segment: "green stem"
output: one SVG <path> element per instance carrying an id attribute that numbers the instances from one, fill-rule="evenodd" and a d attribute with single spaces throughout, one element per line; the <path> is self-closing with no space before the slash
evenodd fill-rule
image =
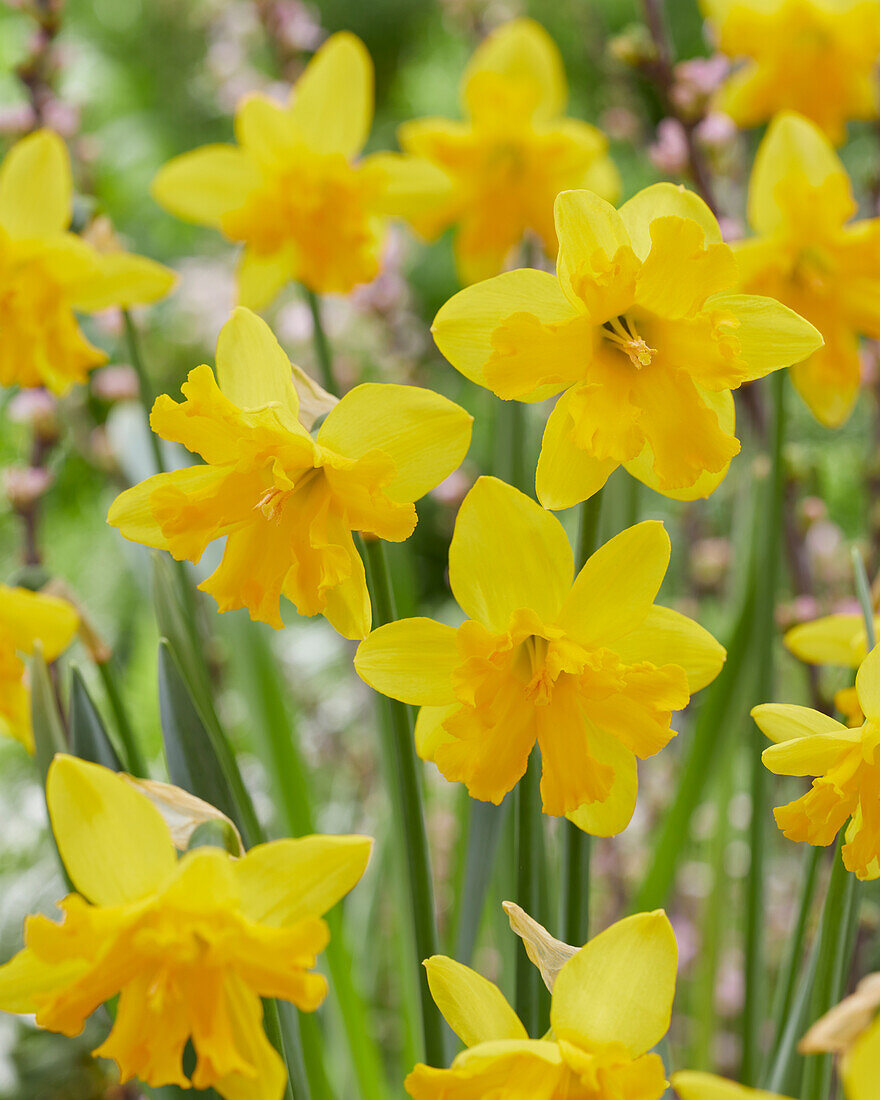
<path id="1" fill-rule="evenodd" d="M 541 879 L 540 870 L 543 865 L 540 781 L 540 757 L 536 746 L 531 753 L 525 775 L 520 779 L 515 792 L 516 822 L 516 902 L 531 915 L 543 923 L 545 919 L 541 903 Z M 539 971 L 532 963 L 524 950 L 518 950 L 516 956 L 515 981 L 515 1009 L 529 1036 L 537 1038 L 547 1029 L 542 1019 L 541 979 Z"/>
<path id="2" fill-rule="evenodd" d="M 150 426 L 150 416 L 155 394 L 146 369 L 140 347 L 140 341 L 137 329 L 128 310 L 123 308 L 122 314 L 130 358 L 138 379 L 139 400 L 143 409 L 147 426 L 147 432 L 157 471 L 162 472 L 166 469 L 159 439 Z"/>
<path id="3" fill-rule="evenodd" d="M 870 651 L 877 645 L 874 616 L 874 610 L 870 587 L 862 556 L 859 550 L 855 546 L 852 550 L 852 558 L 854 567 L 856 592 L 865 623 L 867 644 L 867 650 Z"/>
<path id="4" fill-rule="evenodd" d="M 323 321 L 321 302 L 320 298 L 310 289 L 304 288 L 305 296 L 311 312 L 313 324 L 313 342 L 324 389 L 329 393 L 338 396 L 337 385 L 333 370 L 333 358 Z"/>
<path id="5" fill-rule="evenodd" d="M 775 1064 L 788 1021 L 792 1013 L 797 987 L 810 912 L 815 894 L 823 849 L 817 846 L 810 846 L 805 858 L 805 865 L 795 927 L 792 935 L 788 936 L 784 956 L 779 969 L 772 1013 L 774 1024 L 773 1033 L 776 1038 L 776 1047 L 768 1057 L 762 1078 L 766 1079 L 771 1066 Z"/>
<path id="6" fill-rule="evenodd" d="M 392 797 L 397 826 L 405 847 L 412 926 L 418 968 L 424 960 L 437 953 L 438 945 L 430 858 L 415 744 L 412 713 L 407 705 L 393 699 L 382 699 L 386 720 L 384 724 L 384 749 L 396 779 L 392 785 Z M 375 627 L 395 621 L 396 611 L 393 590 L 383 543 L 377 539 L 363 541 Z M 442 1066 L 445 1062 L 445 1043 L 442 1019 L 431 996 L 423 974 L 419 983 L 425 1059 L 429 1065 Z"/>
<path id="7" fill-rule="evenodd" d="M 112 658 L 105 661 L 97 662 L 97 667 L 103 683 L 114 717 L 118 734 L 122 745 L 125 758 L 125 766 L 129 773 L 142 778 L 148 777 L 148 768 L 129 719 L 127 711 L 116 681 L 116 676 L 110 667 Z"/>
<path id="8" fill-rule="evenodd" d="M 567 820 L 561 822 L 562 830 L 562 885 L 560 907 L 560 936 L 566 942 L 580 947 L 589 939 L 589 910 L 592 837 Z M 581 504 L 575 566 L 576 570 L 580 571 L 597 546 L 603 495 L 601 490 Z"/>
<path id="9" fill-rule="evenodd" d="M 760 757 L 765 743 L 759 730 L 753 726 L 751 761 L 751 816 L 749 828 L 750 864 L 748 877 L 745 940 L 745 992 L 742 1023 L 742 1082 L 753 1086 L 758 1075 L 760 1056 L 760 1040 L 765 1008 L 764 933 L 764 861 L 768 816 L 768 790 L 767 773 Z M 765 702 L 772 697 L 774 644 L 776 632 L 775 609 L 783 496 L 783 467 L 782 456 L 785 422 L 784 397 L 786 380 L 784 371 L 778 371 L 771 379 L 774 413 L 770 442 L 771 472 L 766 486 L 762 529 L 759 534 L 756 581 L 755 650 L 756 665 L 755 702 Z"/>

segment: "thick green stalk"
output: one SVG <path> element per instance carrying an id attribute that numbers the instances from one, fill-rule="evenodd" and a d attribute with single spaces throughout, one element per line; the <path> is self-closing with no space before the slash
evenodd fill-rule
<path id="1" fill-rule="evenodd" d="M 565 942 L 579 946 L 587 943 L 589 932 L 590 872 L 592 837 L 567 820 L 560 822 L 562 830 L 562 865 L 559 934 Z M 579 527 L 575 564 L 576 571 L 580 571 L 597 546 L 602 502 L 602 490 L 580 505 Z"/>
<path id="2" fill-rule="evenodd" d="M 748 876 L 745 939 L 745 990 L 742 1023 L 742 1082 L 753 1086 L 758 1076 L 760 1058 L 760 1039 L 765 1009 L 764 933 L 764 855 L 769 814 L 767 773 L 760 758 L 765 742 L 756 726 L 750 731 L 752 743 L 750 786 L 751 792 L 751 816 L 749 829 L 750 863 Z M 775 611 L 783 498 L 783 466 L 782 455 L 785 422 L 784 397 L 786 380 L 784 371 L 778 371 L 771 379 L 774 412 L 770 445 L 771 473 L 766 485 L 762 527 L 757 544 L 758 564 L 756 575 L 755 653 L 756 663 L 755 704 L 772 699 L 774 642 L 776 633 Z"/>
<path id="3" fill-rule="evenodd" d="M 147 765 L 134 732 L 111 665 L 112 658 L 96 663 L 113 713 L 117 730 L 123 750 L 125 766 L 129 773 L 145 779 L 148 775 Z"/>
<path id="4" fill-rule="evenodd" d="M 333 362 L 331 349 L 324 326 L 320 298 L 308 288 L 303 289 L 311 312 L 313 324 L 313 343 L 324 389 L 329 393 L 338 395 L 337 386 L 333 371 Z"/>
<path id="5" fill-rule="evenodd" d="M 131 363 L 137 375 L 139 399 L 143 409 L 147 425 L 147 432 L 157 472 L 165 472 L 165 465 L 159 438 L 150 428 L 150 415 L 155 393 L 146 370 L 140 347 L 140 342 L 137 329 L 128 310 L 123 308 L 122 314 Z"/>
<path id="6" fill-rule="evenodd" d="M 431 867 L 417 758 L 415 750 L 412 711 L 407 705 L 393 699 L 383 699 L 383 747 L 396 780 L 391 786 L 392 801 L 397 825 L 405 847 L 411 917 L 417 966 L 437 952 L 438 946 Z M 394 596 L 383 543 L 379 539 L 364 540 L 364 549 L 375 627 L 396 620 Z M 431 997 L 426 978 L 422 975 L 419 984 L 425 1059 L 429 1065 L 440 1066 L 445 1065 L 445 1043 L 442 1018 Z"/>

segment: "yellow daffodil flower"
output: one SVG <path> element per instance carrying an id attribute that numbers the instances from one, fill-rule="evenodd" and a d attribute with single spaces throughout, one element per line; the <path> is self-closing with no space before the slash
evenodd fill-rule
<path id="1" fill-rule="evenodd" d="M 239 104 L 235 117 L 236 144 L 208 145 L 172 159 L 159 172 L 152 186 L 153 197 L 166 209 L 182 219 L 220 229 L 227 238 L 245 245 L 238 273 L 239 302 L 257 310 L 267 306 L 288 280 L 299 281 L 314 291 L 346 293 L 377 276 L 387 215 L 408 216 L 437 201 L 450 186 L 445 175 L 424 160 L 384 152 L 356 160 L 369 135 L 373 112 L 373 65 L 364 44 L 351 33 L 337 33 L 327 40 L 308 65 L 283 106 L 261 93 L 248 96 Z"/>
<path id="2" fill-rule="evenodd" d="M 846 1100 L 875 1100 L 880 1073 L 880 1017 L 877 1013 L 880 1006 L 880 973 L 873 973 L 860 981 L 854 993 L 847 997 L 814 1024 L 800 1042 L 798 1050 L 806 1055 L 832 1051 L 840 1057 L 839 1070 Z"/>
<path id="3" fill-rule="evenodd" d="M 315 836 L 264 843 L 237 859 L 218 847 L 199 847 L 178 857 L 168 826 L 152 802 L 123 776 L 63 754 L 51 763 L 46 784 L 49 813 L 59 851 L 76 890 L 59 903 L 64 916 L 59 924 L 40 914 L 26 920 L 24 949 L 0 969 L 0 1009 L 15 1013 L 35 1013 L 38 1026 L 73 1037 L 99 1006 L 119 994 L 112 1031 L 93 1054 L 116 1061 L 123 1083 L 136 1076 L 151 1086 L 212 1087 L 227 1100 L 281 1100 L 287 1078 L 282 1061 L 263 1033 L 261 997 L 281 997 L 304 1011 L 315 1011 L 327 993 L 326 979 L 313 971 L 317 955 L 328 944 L 328 929 L 321 916 L 359 881 L 368 862 L 371 840 L 356 836 Z M 181 1060 L 187 1041 L 192 1040 L 197 1060 L 191 1079 L 184 1074 Z"/>
<path id="4" fill-rule="evenodd" d="M 772 299 L 726 292 L 737 280 L 734 252 L 722 242 L 717 221 L 697 195 L 670 184 L 658 184 L 642 191 L 618 210 L 590 191 L 567 191 L 556 197 L 555 215 L 559 246 L 556 276 L 529 268 L 508 272 L 457 293 L 438 313 L 432 330 L 440 350 L 461 373 L 504 399 L 531 402 L 562 394 L 547 422 L 536 477 L 537 495 L 545 508 L 564 509 L 595 494 L 619 465 L 657 491 L 681 500 L 708 496 L 721 481 L 740 445 L 735 436 L 732 389 L 806 357 L 821 345 L 821 337 L 809 323 Z"/>
<path id="5" fill-rule="evenodd" d="M 39 130 L 14 144 L 0 167 L 0 386 L 46 387 L 59 394 L 85 379 L 90 369 L 106 361 L 107 355 L 87 340 L 77 324 L 75 312 L 92 313 L 113 306 L 125 307 L 152 302 L 166 295 L 175 282 L 173 272 L 154 261 L 120 251 L 101 252 L 68 230 L 71 221 L 73 186 L 69 155 L 60 136 L 48 130 Z"/>
<path id="6" fill-rule="evenodd" d="M 704 0 L 703 7 L 712 21 L 718 48 L 730 57 L 745 61 L 725 82 L 716 104 L 743 128 L 756 126 L 780 111 L 794 110 L 813 120 L 836 145 L 845 141 L 847 120 L 876 118 L 880 104 L 880 87 L 877 80 L 877 58 L 880 53 L 880 0 Z"/>
<path id="7" fill-rule="evenodd" d="M 677 1096 L 682 1100 L 790 1100 L 790 1098 L 764 1090 L 747 1087 L 708 1073 L 693 1071 L 682 1071 L 672 1075 L 671 1082 Z"/>
<path id="8" fill-rule="evenodd" d="M 430 160 L 448 173 L 454 183 L 450 196 L 415 222 L 425 236 L 434 237 L 450 225 L 456 225 L 455 252 L 460 278 L 463 285 L 496 275 L 528 230 L 537 235 L 549 256 L 556 256 L 557 240 L 552 216 L 553 202 L 559 190 L 586 187 L 609 200 L 616 200 L 620 189 L 618 173 L 607 153 L 607 138 L 597 127 L 564 116 L 567 94 L 565 71 L 556 45 L 540 25 L 529 19 L 514 19 L 490 35 L 475 52 L 462 79 L 461 98 L 467 121 L 430 118 L 409 121 L 398 129 L 402 149 Z"/>
<path id="9" fill-rule="evenodd" d="M 766 767 L 777 775 L 815 776 L 809 793 L 773 811 L 778 825 L 788 839 L 818 846 L 829 846 L 850 818 L 842 851 L 845 866 L 862 880 L 880 877 L 880 735 L 880 647 L 875 647 L 860 665 L 856 678 L 856 693 L 866 721 L 857 729 L 847 727 L 829 716 L 805 707 L 781 704 L 761 704 L 751 711 L 757 725 L 775 743 L 764 751 L 762 759 Z"/>
<path id="10" fill-rule="evenodd" d="M 749 219 L 757 237 L 736 244 L 741 284 L 745 292 L 767 294 L 780 300 L 813 323 L 824 337 L 824 346 L 791 369 L 792 381 L 820 423 L 835 428 L 849 418 L 860 386 L 859 335 L 880 338 L 880 217 L 847 223 L 857 210 L 849 177 L 829 141 L 816 126 L 798 115 L 786 114 L 774 119 L 757 153 L 749 189 Z"/>
<path id="11" fill-rule="evenodd" d="M 447 1070 L 418 1064 L 404 1083 L 408 1093 L 417 1100 L 474 1100 L 478 1097 L 502 1096 L 507 1100 L 565 1100 L 569 1098 L 625 1097 L 629 1100 L 660 1100 L 668 1087 L 661 1057 L 649 1052 L 668 1031 L 676 983 L 677 947 L 674 932 L 664 912 L 658 911 L 630 916 L 606 929 L 578 951 L 560 968 L 552 989 L 551 1031 L 546 1039 L 532 1039 L 498 987 L 469 968 L 440 955 L 425 961 L 432 996 L 450 1026 L 466 1046 Z"/>
<path id="12" fill-rule="evenodd" d="M 29 752 L 33 751 L 33 736 L 25 665 L 18 654 L 32 654 L 38 645 L 46 661 L 54 661 L 73 640 L 79 625 L 79 617 L 74 607 L 64 599 L 22 588 L 0 585 L 0 733 L 18 740 Z"/>
<path id="13" fill-rule="evenodd" d="M 669 562 L 670 542 L 661 524 L 648 521 L 627 529 L 598 550 L 573 580 L 573 552 L 560 522 L 523 494 L 494 478 L 480 477 L 459 510 L 448 558 L 451 589 L 467 619 L 458 629 L 424 618 L 406 619 L 377 628 L 359 647 L 354 664 L 361 678 L 381 693 L 421 707 L 416 727 L 417 749 L 423 758 L 433 760 L 447 780 L 464 782 L 472 797 L 497 803 L 521 779 L 536 741 L 541 750 L 543 808 L 548 815 L 566 815 L 584 831 L 611 836 L 625 828 L 633 814 L 637 790 L 636 758 L 651 757 L 671 740 L 671 713 L 686 706 L 690 694 L 714 679 L 724 661 L 724 650 L 706 631 L 685 616 L 653 603 Z"/>
<path id="14" fill-rule="evenodd" d="M 322 613 L 345 638 L 363 638 L 370 629 L 371 612 L 363 565 L 351 535 L 355 530 L 390 541 L 404 541 L 418 521 L 414 503 L 458 467 L 469 446 L 472 418 L 455 404 L 430 391 L 405 385 L 363 384 L 350 391 L 329 411 L 314 439 L 298 419 L 299 400 L 291 378 L 292 366 L 264 321 L 240 306 L 219 334 L 216 375 L 206 364 L 192 370 L 182 388 L 183 403 L 160 395 L 151 413 L 152 430 L 202 456 L 204 463 L 152 477 L 119 495 L 107 517 L 130 540 L 169 551 L 175 558 L 198 561 L 209 542 L 227 536 L 221 566 L 199 586 L 216 598 L 220 612 L 246 606 L 252 618 L 282 628 L 278 599 L 284 593 L 304 616 Z"/>
<path id="15" fill-rule="evenodd" d="M 864 618 L 861 614 L 833 614 L 810 622 L 799 624 L 786 632 L 783 643 L 799 659 L 807 664 L 836 666 L 856 670 L 867 654 L 867 640 Z M 836 692 L 834 698 L 835 708 L 844 715 L 849 726 L 861 726 L 864 720 L 855 688 L 849 687 Z M 880 632 L 880 618 L 875 618 L 875 631 Z"/>

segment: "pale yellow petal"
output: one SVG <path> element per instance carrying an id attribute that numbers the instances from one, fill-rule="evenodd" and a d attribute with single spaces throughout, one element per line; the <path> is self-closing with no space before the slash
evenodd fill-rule
<path id="1" fill-rule="evenodd" d="M 864 658 L 866 651 L 866 634 L 863 616 L 859 614 L 836 614 L 798 625 L 786 632 L 783 643 L 798 659 L 811 664 L 826 664 L 856 669 Z M 880 632 L 880 617 L 875 622 L 875 630 Z"/>
<path id="2" fill-rule="evenodd" d="M 838 733 L 845 732 L 847 728 L 835 719 L 820 712 L 807 707 L 789 704 L 768 704 L 756 705 L 751 711 L 751 715 L 762 732 L 775 743 L 783 742 L 792 738 L 801 738 L 819 734 Z"/>
<path id="3" fill-rule="evenodd" d="M 290 362 L 267 323 L 250 310 L 240 306 L 235 309 L 219 333 L 216 352 L 216 373 L 218 386 L 224 395 L 238 407 L 244 409 L 255 409 L 274 402 L 296 420 L 298 413 L 298 397 L 292 381 Z"/>
<path id="4" fill-rule="evenodd" d="M 268 253 L 258 253 L 253 248 L 245 247 L 241 253 L 236 271 L 237 291 L 237 301 L 240 306 L 256 311 L 262 310 L 269 306 L 286 283 L 294 278 L 295 267 L 292 246 L 287 245 Z"/>
<path id="5" fill-rule="evenodd" d="M 637 761 L 635 755 L 616 737 L 594 727 L 589 742 L 591 756 L 597 763 L 613 769 L 613 777 L 608 796 L 601 802 L 586 803 L 565 816 L 580 829 L 593 836 L 608 837 L 618 835 L 627 828 L 635 810 L 638 788 Z"/>
<path id="6" fill-rule="evenodd" d="M 606 645 L 624 636 L 642 624 L 649 612 L 666 572 L 671 554 L 670 540 L 661 522 L 645 521 L 623 531 L 601 547 L 589 558 L 575 580 L 558 620 L 559 624 L 582 644 Z"/>
<path id="7" fill-rule="evenodd" d="M 738 323 L 733 333 L 739 345 L 738 357 L 746 366 L 741 376 L 742 382 L 763 377 L 775 370 L 803 361 L 823 344 L 822 336 L 815 327 L 792 310 L 772 298 L 759 296 L 718 294 L 709 299 L 707 307 L 731 313 Z"/>
<path id="8" fill-rule="evenodd" d="M 655 218 L 675 216 L 696 221 L 704 230 L 706 243 L 722 243 L 722 235 L 717 219 L 703 200 L 693 192 L 683 186 L 662 181 L 643 189 L 621 206 L 619 211 L 620 217 L 627 230 L 633 249 L 643 261 L 650 254 L 652 243 L 650 225 Z"/>
<path id="9" fill-rule="evenodd" d="M 289 109 L 267 96 L 259 93 L 253 93 L 241 99 L 236 108 L 234 124 L 236 139 L 240 146 L 260 164 L 270 167 L 281 165 L 296 141 L 297 131 Z"/>
<path id="10" fill-rule="evenodd" d="M 441 745 L 455 741 L 455 737 L 446 730 L 442 723 L 460 709 L 460 703 L 456 703 L 444 706 L 422 706 L 418 713 L 415 725 L 415 741 L 417 753 L 422 760 L 434 762 L 436 749 Z"/>
<path id="11" fill-rule="evenodd" d="M 756 154 L 749 185 L 748 208 L 749 222 L 759 234 L 770 235 L 785 227 L 790 220 L 790 181 L 795 180 L 811 189 L 825 188 L 823 197 L 835 196 L 837 207 L 833 220 L 840 224 L 854 212 L 850 181 L 846 171 L 829 140 L 813 122 L 792 112 L 782 112 L 773 118 Z M 824 220 L 831 212 L 823 210 L 818 215 Z"/>
<path id="12" fill-rule="evenodd" d="M 861 730 L 845 729 L 831 733 L 817 733 L 804 737 L 793 737 L 769 746 L 762 754 L 762 761 L 767 769 L 775 774 L 793 776 L 818 776 L 827 773 L 844 752 L 861 742 Z"/>
<path id="13" fill-rule="evenodd" d="M 671 1083 L 680 1100 L 790 1100 L 780 1094 L 747 1087 L 708 1073 L 692 1071 L 682 1071 L 671 1076 Z"/>
<path id="14" fill-rule="evenodd" d="M 726 656 L 725 648 L 700 624 L 673 609 L 654 605 L 640 625 L 614 643 L 613 648 L 626 664 L 636 664 L 643 660 L 659 666 L 673 664 L 683 668 L 688 678 L 688 689 L 692 694 L 713 681 L 723 666 Z"/>
<path id="15" fill-rule="evenodd" d="M 79 615 L 71 603 L 66 600 L 50 594 L 36 593 L 24 588 L 0 585 L 0 638 L 17 650 L 31 654 L 38 642 L 46 661 L 54 661 L 73 640 L 79 625 Z"/>
<path id="16" fill-rule="evenodd" d="M 427 618 L 409 618 L 378 627 L 359 645 L 354 661 L 356 671 L 363 680 L 380 693 L 413 705 L 444 706 L 455 701 L 451 678 L 453 670 L 461 662 L 455 629 Z"/>
<path id="17" fill-rule="evenodd" d="M 373 65 L 368 51 L 359 38 L 349 32 L 341 32 L 331 36 L 316 53 L 295 85 L 290 112 L 299 135 L 314 151 L 327 154 L 336 152 L 350 158 L 361 149 L 368 139 L 373 113 Z"/>
<path id="18" fill-rule="evenodd" d="M 462 85 L 467 96 L 468 86 L 482 74 L 488 73 L 503 77 L 508 82 L 522 88 L 522 101 L 530 106 L 538 119 L 550 119 L 564 111 L 568 94 L 566 77 L 561 56 L 555 42 L 541 25 L 531 19 L 519 18 L 504 24 L 487 37 L 472 55 L 465 72 Z"/>
<path id="19" fill-rule="evenodd" d="M 427 159 L 398 153 L 384 152 L 370 155 L 361 162 L 360 169 L 366 178 L 375 183 L 377 194 L 372 207 L 378 213 L 414 220 L 417 229 L 434 214 L 438 205 L 447 202 L 453 194 L 453 184 L 450 176 Z"/>
<path id="20" fill-rule="evenodd" d="M 534 610 L 544 623 L 552 623 L 558 615 L 570 585 L 573 569 L 573 554 L 563 527 L 555 517 L 516 489 L 492 477 L 481 477 L 465 497 L 458 514 L 449 554 L 449 574 L 452 591 L 466 616 L 498 631 L 507 631 L 513 611 L 524 608 Z"/>
<path id="21" fill-rule="evenodd" d="M 843 1058 L 841 1071 L 846 1093 L 846 1100 L 875 1100 L 878 1080 L 880 1080 L 880 1022 L 876 1022 L 861 1036 Z"/>
<path id="22" fill-rule="evenodd" d="M 219 227 L 225 215 L 242 207 L 251 193 L 261 186 L 261 176 L 254 162 L 241 150 L 234 146 L 217 144 L 204 146 L 173 158 L 160 169 L 152 183 L 150 191 L 156 202 L 178 218 L 198 224 Z"/>
<path id="23" fill-rule="evenodd" d="M 498 987 L 471 969 L 445 956 L 438 955 L 427 959 L 424 964 L 432 997 L 449 1026 L 468 1048 L 484 1042 L 500 1040 L 526 1040 L 528 1036 L 524 1027 Z"/>
<path id="24" fill-rule="evenodd" d="M 476 383 L 486 386 L 485 367 L 490 358 L 497 354 L 497 336 L 504 323 L 515 317 L 524 317 L 546 326 L 560 325 L 577 317 L 579 313 L 566 298 L 556 278 L 548 273 L 532 269 L 521 269 L 502 274 L 464 289 L 450 299 L 439 311 L 432 326 L 432 333 L 439 349 L 455 368 Z M 538 390 L 528 399 L 541 399 L 559 390 L 558 386 Z M 546 364 L 535 363 L 535 371 L 538 378 L 546 371 Z"/>
<path id="25" fill-rule="evenodd" d="M 876 646 L 868 654 L 859 667 L 856 677 L 856 690 L 861 708 L 866 717 L 873 720 L 880 720 L 880 646 Z"/>
<path id="26" fill-rule="evenodd" d="M 95 274 L 71 286 L 71 304 L 73 308 L 85 312 L 95 312 L 114 306 L 125 308 L 154 302 L 166 296 L 174 287 L 177 277 L 172 270 L 148 258 L 120 251 L 104 253 L 95 253 Z"/>
<path id="27" fill-rule="evenodd" d="M 459 406 L 434 391 L 414 386 L 374 383 L 365 383 L 350 390 L 328 414 L 315 437 L 318 445 L 350 458 L 358 458 L 373 450 L 379 450 L 394 461 L 396 474 L 384 490 L 393 501 L 414 502 L 439 484 L 460 465 L 469 448 L 473 418 Z"/>
<path id="28" fill-rule="evenodd" d="M 633 280 L 635 276 L 635 259 L 626 227 L 618 211 L 608 202 L 589 190 L 568 190 L 559 194 L 555 202 L 554 213 L 559 249 L 557 261 L 557 275 L 564 293 L 571 302 L 581 303 L 589 309 L 597 285 L 604 287 L 601 302 L 605 313 L 620 312 L 632 303 L 632 288 L 624 276 L 628 272 Z"/>
<path id="29" fill-rule="evenodd" d="M 158 810 L 121 776 L 104 767 L 65 755 L 57 755 L 50 765 L 47 778 L 47 799 L 52 827 L 61 858 L 76 889 L 97 905 L 114 905 L 134 902 L 159 890 L 176 870 L 177 858 L 169 830 Z"/>
<path id="30" fill-rule="evenodd" d="M 38 1011 L 40 996 L 54 993 L 77 979 L 90 966 L 86 960 L 78 959 L 49 963 L 38 957 L 30 950 L 24 949 L 0 967 L 0 1010 L 11 1013 L 33 1014 Z"/>
<path id="31" fill-rule="evenodd" d="M 560 510 L 571 507 L 592 496 L 601 489 L 616 466 L 614 459 L 598 459 L 575 445 L 573 438 L 573 421 L 569 411 L 568 394 L 562 394 L 550 414 L 546 424 L 536 471 L 536 494 L 543 507 L 553 510 Z"/>
<path id="32" fill-rule="evenodd" d="M 664 912 L 658 910 L 632 916 L 618 922 L 594 938 L 563 967 L 556 980 L 551 1007 L 551 1024 L 556 1037 L 587 1049 L 607 1043 L 622 1044 L 632 1057 L 640 1056 L 656 1045 L 668 1031 L 675 988 L 678 954 L 674 932 Z"/>
<path id="33" fill-rule="evenodd" d="M 284 839 L 256 846 L 233 864 L 234 873 L 241 890 L 243 910 L 249 919 L 275 927 L 290 925 L 305 918 L 321 916 L 353 888 L 361 878 L 367 866 L 373 843 L 371 838 L 363 836 L 314 835 L 295 839 Z"/>
<path id="34" fill-rule="evenodd" d="M 21 139 L 13 145 L 0 165 L 0 226 L 14 239 L 24 239 L 58 234 L 66 229 L 71 219 L 73 187 L 69 155 L 62 139 L 51 130 L 41 129 Z"/>

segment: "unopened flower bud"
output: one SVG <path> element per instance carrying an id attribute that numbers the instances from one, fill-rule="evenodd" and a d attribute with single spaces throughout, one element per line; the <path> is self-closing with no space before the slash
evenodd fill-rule
<path id="1" fill-rule="evenodd" d="M 686 171 L 689 159 L 687 139 L 683 125 L 676 119 L 667 116 L 658 123 L 655 142 L 651 144 L 648 151 L 651 161 L 658 170 L 667 175 L 681 175 Z"/>
<path id="2" fill-rule="evenodd" d="M 637 67 L 652 63 L 657 60 L 657 49 L 649 30 L 644 24 L 639 23 L 628 26 L 619 34 L 609 40 L 608 49 L 611 56 L 622 63 L 632 67 Z"/>

